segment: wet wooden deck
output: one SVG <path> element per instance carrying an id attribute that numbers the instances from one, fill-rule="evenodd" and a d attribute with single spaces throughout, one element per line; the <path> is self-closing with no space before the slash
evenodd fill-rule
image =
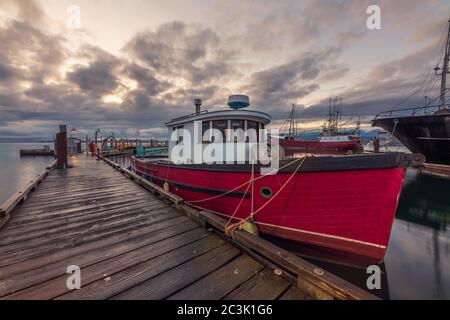
<path id="1" fill-rule="evenodd" d="M 10 214 L 10 218 L 0 232 L 0 299 L 302 299 L 309 297 L 286 277 L 277 275 L 270 266 L 248 255 L 232 243 L 211 230 L 206 229 L 115 170 L 103 162 L 81 154 L 72 160 L 73 168 L 62 170 L 54 169 L 30 196 Z M 75 265 L 81 268 L 81 290 L 69 290 L 66 284 L 69 276 L 66 272 L 69 265 Z"/>

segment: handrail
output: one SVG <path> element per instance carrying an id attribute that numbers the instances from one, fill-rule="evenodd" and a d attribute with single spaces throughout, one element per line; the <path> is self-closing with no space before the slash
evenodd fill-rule
<path id="1" fill-rule="evenodd" d="M 399 115 L 399 117 L 405 117 L 423 115 L 431 114 L 433 112 L 438 111 L 441 106 L 439 105 L 434 105 L 432 106 L 427 106 L 408 108 L 398 109 L 386 111 L 380 113 L 375 116 L 374 120 L 381 118 L 391 118 L 396 115 L 395 114 L 400 112 L 411 111 L 410 113 L 406 113 L 402 115 Z M 450 106 L 450 104 L 445 104 L 447 105 L 443 105 L 446 107 Z M 424 113 L 420 114 L 421 111 L 424 111 Z"/>

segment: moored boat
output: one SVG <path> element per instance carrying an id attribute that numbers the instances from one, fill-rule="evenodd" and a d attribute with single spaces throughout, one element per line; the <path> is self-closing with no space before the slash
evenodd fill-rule
<path id="1" fill-rule="evenodd" d="M 171 136 L 168 160 L 152 160 L 135 157 L 131 158 L 131 167 L 134 172 L 182 197 L 187 204 L 213 212 L 229 220 L 230 229 L 244 221 L 253 225 L 262 233 L 332 250 L 337 253 L 350 254 L 366 257 L 379 261 L 383 259 L 388 242 L 396 208 L 406 169 L 412 156 L 400 153 L 366 154 L 346 156 L 321 156 L 307 155 L 292 159 L 279 159 L 277 170 L 269 171 L 267 163 L 250 161 L 249 153 L 244 156 L 242 161 L 209 161 L 194 159 L 190 152 L 196 148 L 195 142 L 202 152 L 215 147 L 215 153 L 226 157 L 228 148 L 236 149 L 241 142 L 244 151 L 249 152 L 250 142 L 245 137 L 240 143 L 233 134 L 233 130 L 256 128 L 259 142 L 262 138 L 264 129 L 270 122 L 271 118 L 268 114 L 251 110 L 238 110 L 239 104 L 232 98 L 229 105 L 235 109 L 211 112 L 200 112 L 165 123 Z M 212 128 L 226 136 L 226 141 L 220 143 L 211 132 Z M 181 159 L 175 156 L 179 147 L 188 147 Z M 201 135 L 189 134 L 201 129 Z"/>
<path id="2" fill-rule="evenodd" d="M 447 76 L 450 72 L 449 68 L 450 58 L 450 21 L 449 19 L 444 49 L 442 70 L 438 65 L 434 68 L 435 75 L 441 76 L 440 96 L 433 99 L 426 97 L 426 102 L 424 106 L 420 107 L 406 108 L 393 110 L 380 113 L 372 121 L 372 125 L 387 130 L 390 134 L 394 136 L 412 152 L 423 154 L 426 159 L 426 163 L 432 166 L 447 166 L 446 171 L 450 171 L 450 107 L 447 94 L 449 89 L 447 85 Z M 439 105 L 431 105 L 438 97 L 439 99 Z M 406 101 L 411 95 L 403 100 Z"/>
<path id="3" fill-rule="evenodd" d="M 289 119 L 285 123 L 286 131 L 279 143 L 282 148 L 285 155 L 290 156 L 307 153 L 332 155 L 339 154 L 353 154 L 357 153 L 362 149 L 360 138 L 355 134 L 350 134 L 341 130 L 342 122 L 342 99 L 335 98 L 329 100 L 329 112 L 327 121 L 324 123 L 322 131 L 320 135 L 317 139 L 311 140 L 301 139 L 302 134 L 298 134 L 297 120 L 295 117 L 295 104 L 293 104 Z M 355 131 L 358 132 L 359 123 Z"/>

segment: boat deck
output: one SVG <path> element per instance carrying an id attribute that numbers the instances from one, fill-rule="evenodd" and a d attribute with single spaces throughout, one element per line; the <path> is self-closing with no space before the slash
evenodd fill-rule
<path id="1" fill-rule="evenodd" d="M 206 229 L 173 207 L 170 203 L 162 201 L 133 181 L 118 173 L 104 162 L 84 155 L 79 155 L 71 159 L 74 168 L 51 171 L 34 192 L 11 213 L 9 219 L 0 231 L 0 299 L 304 299 L 310 297 L 286 277 L 277 275 L 271 267 L 250 255 L 211 229 Z M 75 265 L 81 269 L 81 289 L 69 290 L 67 284 L 73 274 L 67 273 L 68 267 Z"/>

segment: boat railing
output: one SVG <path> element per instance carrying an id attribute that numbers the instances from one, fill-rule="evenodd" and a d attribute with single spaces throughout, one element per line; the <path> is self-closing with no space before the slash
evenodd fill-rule
<path id="1" fill-rule="evenodd" d="M 375 116 L 375 120 L 377 119 L 384 118 L 407 117 L 414 116 L 431 115 L 438 111 L 440 107 L 440 105 L 435 105 L 431 106 L 426 106 L 410 108 L 399 109 L 382 112 L 378 114 Z M 450 106 L 450 104 L 446 104 L 445 107 L 446 107 Z"/>
<path id="2" fill-rule="evenodd" d="M 203 114 L 208 112 L 208 110 L 203 110 L 198 113 L 194 113 L 180 117 L 173 119 L 169 122 L 172 122 L 182 120 L 194 117 L 200 114 Z"/>

